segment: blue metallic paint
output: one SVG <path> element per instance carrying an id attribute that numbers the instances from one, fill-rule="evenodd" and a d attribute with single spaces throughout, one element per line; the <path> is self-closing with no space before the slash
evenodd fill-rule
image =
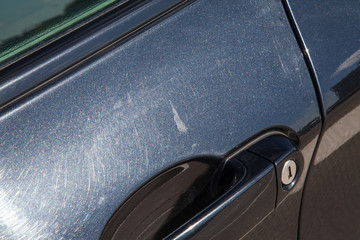
<path id="1" fill-rule="evenodd" d="M 323 103 L 326 116 L 324 122 L 318 149 L 310 168 L 307 178 L 302 203 L 301 218 L 298 236 L 302 239 L 360 239 L 359 223 L 360 179 L 358 174 L 360 166 L 359 158 L 360 130 L 360 25 L 360 4 L 359 0 L 329 1 L 307 1 L 289 0 L 294 16 L 304 41 L 308 49 L 308 55 L 312 60 L 315 72 L 318 78 L 319 86 L 323 96 Z"/>
<path id="2" fill-rule="evenodd" d="M 332 0 L 311 1 L 295 0 L 289 0 L 289 4 L 291 8 L 300 31 L 306 45 L 310 57 L 311 57 L 323 96 L 324 106 L 327 114 L 335 107 L 355 92 L 360 89 L 360 82 L 358 77 L 350 79 L 347 78 L 352 72 L 359 71 L 360 53 L 360 2 L 356 0 L 346 0 L 342 1 Z"/>
<path id="3" fill-rule="evenodd" d="M 184 159 L 203 154 L 222 155 L 263 129 L 276 125 L 285 125 L 295 130 L 299 135 L 305 163 L 303 173 L 286 204 L 296 202 L 289 218 L 297 222 L 298 206 L 304 180 L 319 131 L 319 112 L 315 92 L 300 50 L 279 1 L 238 2 L 234 0 L 218 1 L 199 0 L 128 41 L 113 46 L 85 61 L 55 79 L 53 83 L 4 110 L 0 118 L 0 157 L 1 161 L 0 182 L 0 232 L 6 239 L 33 238 L 45 238 L 49 239 L 70 238 L 97 239 L 108 220 L 120 204 L 138 187 L 161 170 Z M 285 234 L 295 237 L 297 232 L 292 230 Z M 47 69 L 38 68 L 36 75 Z"/>
<path id="4" fill-rule="evenodd" d="M 61 41 L 49 44 L 21 61 L 14 63 L 1 71 L 0 78 L 0 90 L 2 93 L 0 96 L 0 106 L 6 104 L 36 86 L 42 84 L 46 80 L 62 72 L 66 69 L 70 68 L 76 63 L 88 58 L 100 49 L 110 45 L 127 37 L 142 28 L 174 6 L 179 5 L 189 1 L 173 0 L 164 1 L 158 0 L 148 1 L 138 0 L 136 1 L 128 1 L 113 10 L 94 20 L 89 24 L 66 35 L 61 37 Z"/>

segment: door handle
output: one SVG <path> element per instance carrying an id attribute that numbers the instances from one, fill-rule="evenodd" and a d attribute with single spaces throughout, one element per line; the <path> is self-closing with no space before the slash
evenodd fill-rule
<path id="1" fill-rule="evenodd" d="M 276 134 L 268 136 L 248 145 L 236 154 L 229 154 L 229 158 L 222 158 L 214 156 L 204 156 L 184 161 L 180 164 L 170 168 L 157 176 L 136 191 L 117 211 L 109 221 L 102 234 L 101 239 L 239 239 L 259 223 L 276 208 L 287 195 L 296 182 L 302 163 L 302 157 L 296 147 L 296 143 L 283 135 Z M 290 172 L 294 177 L 291 183 L 284 185 L 281 180 L 282 169 L 289 159 L 294 160 L 297 168 L 296 172 Z"/>
<path id="2" fill-rule="evenodd" d="M 274 209 L 276 198 L 276 179 L 274 167 L 272 163 L 252 153 L 246 151 L 229 160 L 227 165 L 240 160 L 244 165 L 246 169 L 246 175 L 243 180 L 236 184 L 188 222 L 166 237 L 166 239 L 188 239 L 196 235 L 196 239 L 229 239 L 233 236 L 241 236 L 245 235 L 247 231 L 254 227 L 255 223 L 260 221 Z M 228 236 L 229 232 L 231 236 Z"/>

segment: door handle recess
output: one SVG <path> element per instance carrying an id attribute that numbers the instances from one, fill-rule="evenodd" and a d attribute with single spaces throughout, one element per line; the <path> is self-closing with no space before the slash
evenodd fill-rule
<path id="1" fill-rule="evenodd" d="M 228 164 L 236 161 L 240 161 L 246 166 L 246 175 L 244 179 L 236 184 L 188 222 L 166 237 L 166 239 L 188 239 L 196 235 L 196 239 L 232 239 L 232 236 L 241 236 L 245 235 L 247 231 L 251 229 L 275 208 L 276 197 L 276 178 L 273 164 L 270 162 L 252 153 L 246 151 L 231 159 Z"/>
<path id="2" fill-rule="evenodd" d="M 264 219 L 284 199 L 296 182 L 296 178 L 286 186 L 281 183 L 281 169 L 287 159 L 294 159 L 297 166 L 302 166 L 302 157 L 292 141 L 283 136 L 275 135 L 266 138 L 250 146 L 240 153 L 226 160 L 225 166 L 219 175 L 219 166 L 225 162 L 222 158 L 211 156 L 205 156 L 185 161 L 169 169 L 158 175 L 139 189 L 120 207 L 109 221 L 102 234 L 101 239 L 239 239 Z"/>

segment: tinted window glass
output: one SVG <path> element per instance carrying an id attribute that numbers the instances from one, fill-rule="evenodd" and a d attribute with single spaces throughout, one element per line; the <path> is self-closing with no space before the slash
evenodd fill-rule
<path id="1" fill-rule="evenodd" d="M 104 9 L 108 7 L 112 4 L 125 2 L 129 0 L 14 0 L 3 0 L 1 4 L 0 13 L 0 65 L 4 64 L 4 62 L 16 56 L 44 43 L 54 37 L 61 32 L 75 26 Z"/>

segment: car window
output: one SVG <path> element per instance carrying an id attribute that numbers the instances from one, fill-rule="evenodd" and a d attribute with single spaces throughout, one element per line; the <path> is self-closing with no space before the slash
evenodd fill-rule
<path id="1" fill-rule="evenodd" d="M 91 17 L 113 5 L 125 2 L 130 0 L 39 0 L 3 0 L 0 9 L 0 65 L 4 65 L 8 61 L 22 54 L 42 45 L 62 33 L 83 22 Z"/>

